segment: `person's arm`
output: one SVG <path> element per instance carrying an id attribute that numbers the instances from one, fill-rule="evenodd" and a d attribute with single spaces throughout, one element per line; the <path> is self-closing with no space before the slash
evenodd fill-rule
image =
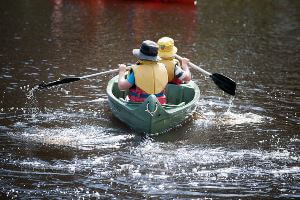
<path id="1" fill-rule="evenodd" d="M 128 89 L 133 85 L 129 83 L 128 80 L 125 79 L 126 67 L 127 66 L 123 64 L 119 64 L 119 71 L 118 86 L 120 90 L 126 90 Z"/>
<path id="2" fill-rule="evenodd" d="M 182 66 L 181 67 L 184 72 L 184 78 L 182 80 L 187 83 L 191 80 L 191 74 L 189 69 L 188 64 L 190 61 L 189 59 L 185 58 L 184 58 L 180 61 L 182 62 Z"/>

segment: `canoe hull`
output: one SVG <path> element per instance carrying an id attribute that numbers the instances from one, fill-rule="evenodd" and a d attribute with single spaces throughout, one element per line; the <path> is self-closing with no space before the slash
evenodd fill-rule
<path id="1" fill-rule="evenodd" d="M 200 94 L 199 89 L 195 83 L 191 82 L 188 86 L 184 86 L 189 88 L 193 91 L 194 97 L 191 101 L 186 104 L 182 102 L 178 104 L 170 105 L 161 105 L 155 96 L 151 95 L 142 103 L 129 102 L 124 100 L 127 94 L 127 92 L 122 93 L 121 91 L 118 91 L 117 84 L 117 77 L 114 77 L 109 83 L 107 89 L 109 105 L 114 116 L 115 116 L 119 119 L 137 132 L 152 134 L 158 133 L 165 132 L 179 125 L 188 118 L 193 112 L 196 108 L 197 103 L 196 105 L 195 101 L 198 101 Z M 177 100 L 173 97 L 173 101 Z M 175 87 L 174 85 L 169 87 Z M 194 89 L 196 86 L 196 90 Z"/>

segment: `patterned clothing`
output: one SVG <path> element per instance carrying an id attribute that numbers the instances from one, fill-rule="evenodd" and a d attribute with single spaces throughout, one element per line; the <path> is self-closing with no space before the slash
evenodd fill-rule
<path id="1" fill-rule="evenodd" d="M 186 75 L 182 68 L 177 65 L 179 64 L 176 64 L 175 67 L 174 71 L 176 71 L 174 73 L 176 78 L 182 81 L 184 80 L 182 79 L 184 79 Z"/>

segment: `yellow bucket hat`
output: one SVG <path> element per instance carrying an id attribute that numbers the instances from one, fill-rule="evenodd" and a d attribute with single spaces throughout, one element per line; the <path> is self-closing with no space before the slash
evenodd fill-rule
<path id="1" fill-rule="evenodd" d="M 158 53 L 159 57 L 165 58 L 169 58 L 174 56 L 176 54 L 177 50 L 177 49 L 174 45 L 174 40 L 172 38 L 168 37 L 163 37 L 159 39 L 157 43 L 159 47 L 158 49 Z"/>

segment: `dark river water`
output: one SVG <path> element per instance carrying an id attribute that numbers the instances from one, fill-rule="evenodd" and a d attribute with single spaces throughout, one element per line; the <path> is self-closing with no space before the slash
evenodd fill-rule
<path id="1" fill-rule="evenodd" d="M 9 1 L 1 0 L 0 5 L 0 160 L 0 199 L 191 199 L 300 199 L 300 0 L 198 0 L 197 5 L 126 0 L 19 0 Z M 186 57 L 209 72 L 218 72 L 237 81 L 237 95 L 233 98 L 223 92 L 209 79 L 199 72 L 192 70 L 193 79 L 200 87 L 201 93 L 196 112 L 190 120 L 167 133 L 145 137 L 134 132 L 112 115 L 108 103 L 106 92 L 107 83 L 115 74 L 99 76 L 44 90 L 31 90 L 35 85 L 71 76 L 82 76 L 117 68 L 117 63 L 132 63 L 136 61 L 131 52 L 133 48 L 138 48 L 143 40 L 150 39 L 156 41 L 164 35 L 174 38 L 179 55 Z"/>

